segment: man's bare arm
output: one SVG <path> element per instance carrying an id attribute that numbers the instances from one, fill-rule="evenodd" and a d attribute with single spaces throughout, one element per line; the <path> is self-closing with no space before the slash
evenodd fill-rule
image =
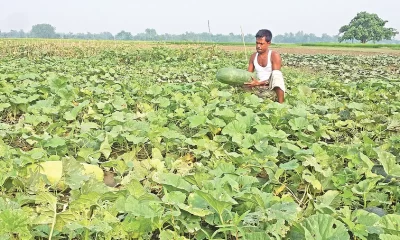
<path id="1" fill-rule="evenodd" d="M 272 70 L 281 70 L 281 57 L 279 53 L 274 51 L 273 51 L 271 55 Z M 277 87 L 276 86 L 273 90 L 275 91 L 278 99 L 279 104 L 284 102 L 284 92 L 281 88 Z"/>

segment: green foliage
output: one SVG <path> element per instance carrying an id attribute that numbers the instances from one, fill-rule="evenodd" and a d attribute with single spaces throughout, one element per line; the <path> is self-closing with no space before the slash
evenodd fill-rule
<path id="1" fill-rule="evenodd" d="M 133 37 L 131 33 L 130 32 L 122 31 L 120 32 L 115 35 L 115 39 L 118 40 L 133 40 Z"/>
<path id="2" fill-rule="evenodd" d="M 9 239 L 292 239 L 349 239 L 350 235 L 358 239 L 395 239 L 399 234 L 400 191 L 399 186 L 400 152 L 399 123 L 400 73 L 398 69 L 400 58 L 392 56 L 360 57 L 317 55 L 311 56 L 282 55 L 288 91 L 285 104 L 279 104 L 217 81 L 216 71 L 226 66 L 244 69 L 247 63 L 242 54 L 221 51 L 211 46 L 173 49 L 158 46 L 151 49 L 135 49 L 124 43 L 117 43 L 115 48 L 95 45 L 77 50 L 66 46 L 44 51 L 38 41 L 11 48 L 0 61 L 0 114 L 0 238 Z M 56 177 L 64 182 L 63 188 L 55 186 L 44 172 L 28 172 L 28 166 L 62 162 Z M 102 181 L 84 171 L 85 166 L 99 166 L 111 180 Z M 57 173 L 53 167 L 49 173 Z"/>
<path id="3" fill-rule="evenodd" d="M 30 32 L 30 36 L 36 38 L 55 38 L 56 36 L 55 29 L 57 29 L 53 26 L 49 24 L 35 24 L 37 25 L 33 25 L 31 30 Z"/>
<path id="4" fill-rule="evenodd" d="M 357 16 L 352 19 L 348 25 L 343 26 L 339 29 L 339 33 L 343 35 L 339 39 L 340 42 L 346 40 L 351 40 L 355 39 L 360 41 L 361 43 L 365 43 L 369 41 L 373 41 L 375 42 L 380 41 L 384 39 L 390 40 L 399 33 L 395 29 L 391 28 L 384 28 L 385 24 L 389 21 L 382 20 L 377 14 L 373 14 L 365 12 L 359 12 Z"/>
<path id="5" fill-rule="evenodd" d="M 369 49 L 374 48 L 387 48 L 395 50 L 400 50 L 400 44 L 380 44 L 374 43 L 368 44 L 353 43 L 355 44 L 349 43 L 304 43 L 300 45 L 302 46 L 313 47 L 319 47 L 338 48 L 357 48 L 355 49 L 365 48 Z"/>

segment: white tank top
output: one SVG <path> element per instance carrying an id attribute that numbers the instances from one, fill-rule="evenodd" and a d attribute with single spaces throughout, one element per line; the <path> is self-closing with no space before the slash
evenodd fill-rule
<path id="1" fill-rule="evenodd" d="M 271 56 L 272 50 L 269 50 L 268 53 L 268 61 L 266 66 L 264 67 L 258 64 L 257 57 L 258 57 L 258 53 L 256 53 L 254 60 L 254 64 L 257 76 L 257 78 L 261 81 L 268 81 L 272 73 L 272 69 Z"/>

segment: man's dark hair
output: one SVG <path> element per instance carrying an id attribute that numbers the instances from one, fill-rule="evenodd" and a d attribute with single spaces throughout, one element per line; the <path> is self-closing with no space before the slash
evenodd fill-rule
<path id="1" fill-rule="evenodd" d="M 264 29 L 262 29 L 258 31 L 255 37 L 258 38 L 266 37 L 265 38 L 266 42 L 271 42 L 272 38 L 272 34 L 270 30 Z"/>

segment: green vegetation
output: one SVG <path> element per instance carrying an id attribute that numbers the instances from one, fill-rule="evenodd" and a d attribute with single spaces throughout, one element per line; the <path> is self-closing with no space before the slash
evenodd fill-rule
<path id="1" fill-rule="evenodd" d="M 359 12 L 356 17 L 353 18 L 348 25 L 342 26 L 339 31 L 340 34 L 343 34 L 339 39 L 340 42 L 346 40 L 357 40 L 361 42 L 361 43 L 365 43 L 370 41 L 377 42 L 383 40 L 383 39 L 390 40 L 398 34 L 397 30 L 393 28 L 387 28 L 383 26 L 388 22 L 378 17 L 378 15 L 365 12 Z"/>
<path id="2" fill-rule="evenodd" d="M 397 239 L 400 235 L 400 86 L 399 57 L 391 56 L 360 57 L 325 55 L 302 56 L 283 54 L 283 69 L 288 91 L 285 104 L 279 104 L 217 81 L 215 77 L 218 69 L 229 66 L 245 70 L 247 61 L 242 52 L 224 52 L 213 46 L 182 48 L 153 47 L 144 50 L 129 42 L 76 42 L 35 41 L 29 42 L 10 41 L 0 44 L 0 239 L 303 239 Z M 26 170 L 30 166 L 50 161 L 61 161 L 63 186 L 55 186 L 40 172 Z M 85 175 L 82 163 L 98 166 L 114 177 L 115 184 L 106 184 L 91 174 Z"/>
<path id="3" fill-rule="evenodd" d="M 362 44 L 358 43 L 354 44 L 350 43 L 302 43 L 304 44 L 300 44 L 300 46 L 311 46 L 320 47 L 339 48 L 387 48 L 395 50 L 399 50 L 400 48 L 400 44 Z"/>

